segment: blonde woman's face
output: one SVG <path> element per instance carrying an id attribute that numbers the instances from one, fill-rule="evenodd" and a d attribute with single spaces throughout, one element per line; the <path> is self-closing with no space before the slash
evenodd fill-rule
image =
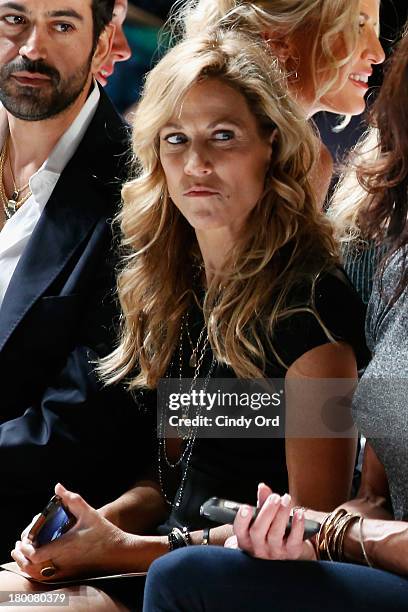
<path id="1" fill-rule="evenodd" d="M 304 31 L 294 36 L 292 43 L 298 64 L 296 78 L 291 79 L 293 90 L 308 117 L 321 110 L 348 115 L 357 115 L 365 111 L 365 95 L 368 89 L 367 81 L 373 71 L 373 65 L 382 63 L 385 58 L 379 39 L 379 0 L 360 0 L 359 36 L 356 49 L 351 60 L 340 70 L 338 79 L 324 96 L 316 100 L 316 93 L 314 89 L 310 60 L 313 42 L 313 37 L 309 31 L 306 36 Z M 316 77 L 321 87 L 332 75 L 323 73 Z M 340 59 L 345 53 L 343 42 L 339 40 L 337 52 Z"/>
<path id="2" fill-rule="evenodd" d="M 270 163 L 272 136 L 261 137 L 255 117 L 251 112 L 243 95 L 219 80 L 210 79 L 193 86 L 184 99 L 180 108 L 160 131 L 160 159 L 165 175 L 171 199 L 195 230 L 211 230 L 231 226 L 240 227 L 259 200 L 264 190 L 265 178 Z"/>
<path id="3" fill-rule="evenodd" d="M 368 90 L 368 80 L 372 73 L 374 65 L 382 63 L 385 58 L 384 51 L 379 40 L 379 0 L 360 0 L 359 38 L 356 50 L 350 63 L 342 69 L 339 79 L 341 85 L 340 89 L 338 83 L 334 85 L 334 92 L 328 92 L 320 101 L 321 109 L 343 114 L 356 115 L 362 113 L 365 109 L 365 95 Z"/>

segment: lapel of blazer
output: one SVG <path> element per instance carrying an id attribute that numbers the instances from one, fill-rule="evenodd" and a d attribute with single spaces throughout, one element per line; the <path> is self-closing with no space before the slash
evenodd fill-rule
<path id="1" fill-rule="evenodd" d="M 114 109 L 106 95 L 101 90 L 101 99 L 93 119 L 76 152 L 64 170 L 47 204 L 13 275 L 0 310 L 0 351 L 16 328 L 33 305 L 45 292 L 62 271 L 75 252 L 100 220 L 113 217 L 118 202 L 120 183 L 125 174 L 128 137 L 127 127 Z"/>

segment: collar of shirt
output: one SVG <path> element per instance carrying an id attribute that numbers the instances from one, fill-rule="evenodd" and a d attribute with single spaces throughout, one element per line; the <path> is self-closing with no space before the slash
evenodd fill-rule
<path id="1" fill-rule="evenodd" d="M 27 202 L 27 206 L 25 205 L 19 209 L 15 215 L 4 226 L 14 225 L 10 222 L 22 216 L 27 209 L 34 204 L 34 200 L 41 214 L 63 170 L 74 154 L 86 131 L 96 111 L 100 98 L 100 90 L 95 80 L 94 86 L 92 91 L 81 110 L 73 122 L 60 139 L 52 151 L 49 157 L 42 165 L 31 177 L 29 183 L 33 195 Z M 1 147 L 8 132 L 8 127 L 7 122 L 0 127 Z"/>
<path id="2" fill-rule="evenodd" d="M 44 208 L 63 170 L 74 154 L 86 131 L 96 111 L 100 98 L 100 93 L 98 85 L 94 81 L 94 86 L 92 91 L 81 110 L 73 122 L 60 139 L 52 151 L 49 157 L 42 165 L 31 177 L 29 183 L 35 200 L 40 206 L 42 210 Z M 0 127 L 0 137 L 2 145 L 8 132 L 8 127 L 7 122 Z M 23 206 L 14 216 L 13 218 L 17 217 L 18 213 L 27 207 Z"/>
<path id="3" fill-rule="evenodd" d="M 97 85 L 95 82 L 92 93 L 90 94 L 80 112 L 74 121 L 60 139 L 54 148 L 49 157 L 35 174 L 30 178 L 30 187 L 34 197 L 38 203 L 47 202 L 63 170 L 74 154 L 86 131 L 94 115 L 100 99 L 100 93 Z"/>
<path id="4" fill-rule="evenodd" d="M 96 111 L 100 97 L 99 86 L 94 81 L 94 87 L 85 104 L 71 125 L 56 144 L 49 157 L 40 168 L 30 179 L 30 187 L 32 194 L 25 204 L 6 222 L 0 233 L 0 308 L 6 290 L 19 260 L 40 217 L 66 165 L 73 156 L 85 133 Z M 0 145 L 1 147 L 8 132 L 8 121 L 0 127 Z"/>

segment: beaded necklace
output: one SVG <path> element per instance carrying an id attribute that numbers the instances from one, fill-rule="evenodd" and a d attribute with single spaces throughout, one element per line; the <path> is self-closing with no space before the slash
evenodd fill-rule
<path id="1" fill-rule="evenodd" d="M 179 458 L 175 462 L 170 461 L 167 454 L 166 439 L 166 416 L 169 410 L 167 400 L 160 414 L 158 433 L 159 438 L 158 449 L 158 465 L 159 483 L 165 502 L 174 509 L 180 506 L 185 486 L 192 454 L 197 434 L 197 426 L 177 428 L 178 432 L 184 443 L 184 448 Z M 188 317 L 183 317 L 178 345 L 179 387 L 180 394 L 182 390 L 183 368 L 183 340 L 186 335 L 192 350 L 189 362 L 190 367 L 194 367 L 194 374 L 188 391 L 190 395 L 195 388 L 202 368 L 204 357 L 209 345 L 206 325 L 202 328 L 195 348 L 192 342 L 188 327 Z M 184 467 L 179 487 L 173 501 L 169 500 L 165 490 L 163 474 L 163 460 L 169 469 L 175 469 L 184 462 Z M 205 391 L 208 385 L 216 364 L 214 356 L 201 388 Z M 182 416 L 187 419 L 190 415 L 190 405 L 183 407 Z M 174 357 L 168 369 L 167 379 L 174 368 Z M 202 407 L 200 405 L 196 412 L 196 417 L 201 415 Z"/>

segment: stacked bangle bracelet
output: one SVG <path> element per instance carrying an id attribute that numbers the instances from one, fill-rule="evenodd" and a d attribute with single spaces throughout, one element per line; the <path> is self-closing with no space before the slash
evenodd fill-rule
<path id="1" fill-rule="evenodd" d="M 344 542 L 347 530 L 351 527 L 352 524 L 358 521 L 359 535 L 359 541 L 364 560 L 368 566 L 373 567 L 366 552 L 363 536 L 362 525 L 365 518 L 357 514 L 348 513 L 344 508 L 339 508 L 327 515 L 322 523 L 316 539 L 316 555 L 318 559 L 334 561 L 344 561 Z"/>

